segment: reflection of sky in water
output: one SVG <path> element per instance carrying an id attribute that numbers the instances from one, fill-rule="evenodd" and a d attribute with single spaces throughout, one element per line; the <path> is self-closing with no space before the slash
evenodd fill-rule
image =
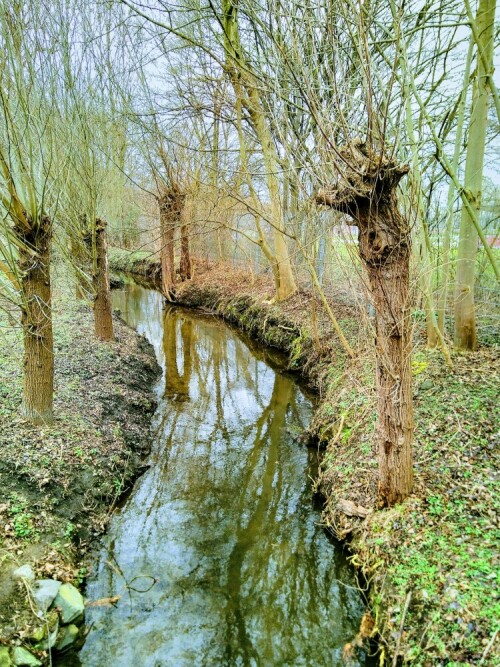
<path id="1" fill-rule="evenodd" d="M 92 599 L 122 594 L 117 608 L 93 608 L 86 616 L 94 625 L 80 656 L 83 666 L 286 665 L 339 665 L 342 646 L 355 635 L 362 611 L 356 592 L 345 584 L 353 584 L 347 567 L 317 524 L 320 515 L 312 509 L 308 476 L 311 453 L 291 437 L 307 425 L 311 406 L 290 378 L 273 371 L 266 363 L 253 355 L 237 335 L 218 321 L 197 317 L 178 309 L 163 315 L 160 295 L 133 285 L 114 294 L 113 301 L 126 319 L 151 341 L 165 373 L 157 388 L 160 402 L 155 418 L 156 437 L 149 471 L 141 478 L 123 509 L 113 518 L 95 577 L 88 582 L 87 595 Z M 126 592 L 125 581 L 144 590 L 150 581 L 139 576 L 156 577 L 157 583 L 146 593 Z"/>

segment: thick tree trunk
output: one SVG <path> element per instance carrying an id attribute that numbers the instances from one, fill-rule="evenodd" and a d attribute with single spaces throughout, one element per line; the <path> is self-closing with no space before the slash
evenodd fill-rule
<path id="1" fill-rule="evenodd" d="M 94 281 L 94 321 L 96 337 L 104 341 L 109 341 L 114 340 L 114 336 L 110 292 L 109 281 L 107 251 L 106 230 L 106 222 L 99 219 L 96 222 L 95 236 L 96 250 Z"/>
<path id="2" fill-rule="evenodd" d="M 22 308 L 21 320 L 24 345 L 24 360 L 23 413 L 25 417 L 34 423 L 44 423 L 51 422 L 53 418 L 54 362 L 51 300 L 50 263 L 50 247 L 52 228 L 51 221 L 44 217 L 34 231 L 23 236 L 22 240 L 35 254 L 20 250 L 19 263 L 21 276 Z"/>
<path id="3" fill-rule="evenodd" d="M 409 291 L 410 235 L 397 208 L 396 196 L 392 194 L 388 201 L 379 202 L 360 210 L 359 225 L 360 254 L 367 271 L 375 309 L 378 410 L 377 434 L 379 458 L 379 499 L 382 505 L 391 506 L 405 499 L 411 492 L 413 484 L 413 458 L 412 454 L 413 414 L 411 359 L 411 337 Z"/>
<path id="4" fill-rule="evenodd" d="M 413 482 L 413 458 L 412 454 L 413 422 L 409 280 L 411 237 L 409 227 L 398 210 L 397 186 L 402 176 L 409 171 L 407 167 L 399 167 L 389 158 L 371 152 L 364 143 L 357 141 L 342 149 L 344 161 L 340 164 L 337 185 L 329 192 L 320 192 L 316 198 L 318 202 L 350 215 L 359 228 L 359 252 L 367 273 L 375 310 L 378 409 L 377 436 L 379 459 L 379 500 L 381 505 L 390 506 L 402 501 L 411 493 Z"/>
<path id="5" fill-rule="evenodd" d="M 476 20 L 476 26 L 479 37 L 478 48 L 482 49 L 485 58 L 478 57 L 477 74 L 473 87 L 472 109 L 469 128 L 464 184 L 465 193 L 478 220 L 481 212 L 482 178 L 488 116 L 489 94 L 488 81 L 493 69 L 493 30 L 495 15 L 496 0 L 480 0 Z M 455 345 L 460 348 L 474 350 L 477 346 L 475 307 L 474 295 L 478 234 L 468 209 L 463 205 L 461 217 L 457 264 L 457 270 L 455 294 Z"/>

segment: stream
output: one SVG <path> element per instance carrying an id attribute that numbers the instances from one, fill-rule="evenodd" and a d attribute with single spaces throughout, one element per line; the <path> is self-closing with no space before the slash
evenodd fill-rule
<path id="1" fill-rule="evenodd" d="M 317 454 L 301 442 L 300 435 L 311 419 L 313 402 L 290 374 L 283 373 L 283 359 L 250 341 L 214 317 L 204 316 L 179 308 L 163 309 L 161 294 L 133 283 L 113 292 L 113 307 L 120 309 L 123 318 L 152 343 L 164 374 L 156 386 L 158 405 L 153 422 L 154 440 L 148 469 L 113 516 L 85 594 L 91 601 L 121 595 L 115 606 L 98 606 L 86 610 L 86 623 L 92 627 L 75 663 L 91 667 L 292 666 L 340 666 L 343 645 L 355 637 L 364 608 L 351 571 L 339 546 L 333 543 L 320 525 L 320 513 L 313 503 L 311 481 L 317 466 Z"/>

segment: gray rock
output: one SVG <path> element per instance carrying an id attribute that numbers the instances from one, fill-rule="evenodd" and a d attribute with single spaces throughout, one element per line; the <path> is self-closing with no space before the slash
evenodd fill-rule
<path id="1" fill-rule="evenodd" d="M 29 651 L 22 647 L 15 647 L 13 653 L 13 664 L 17 666 L 28 667 L 41 667 L 42 663 L 33 655 Z"/>
<path id="2" fill-rule="evenodd" d="M 60 651 L 64 651 L 71 647 L 75 642 L 78 637 L 79 633 L 79 629 L 75 624 L 71 624 L 60 629 L 57 641 L 55 645 L 56 650 Z"/>
<path id="3" fill-rule="evenodd" d="M 9 653 L 9 648 L 5 646 L 1 646 L 0 649 L 0 667 L 9 667 L 12 665 Z"/>
<path id="4" fill-rule="evenodd" d="M 33 582 L 35 579 L 35 574 L 30 564 L 25 564 L 14 570 L 12 574 L 12 577 L 17 580 L 24 580 L 28 582 Z"/>
<path id="5" fill-rule="evenodd" d="M 72 585 L 68 583 L 62 584 L 54 601 L 54 607 L 60 608 L 60 614 L 61 620 L 64 625 L 71 623 L 84 612 L 84 601 L 79 591 Z"/>
<path id="6" fill-rule="evenodd" d="M 61 586 L 61 582 L 51 579 L 44 580 L 37 580 L 34 585 L 32 594 L 38 609 L 44 612 L 47 611 L 53 602 L 57 595 Z"/>

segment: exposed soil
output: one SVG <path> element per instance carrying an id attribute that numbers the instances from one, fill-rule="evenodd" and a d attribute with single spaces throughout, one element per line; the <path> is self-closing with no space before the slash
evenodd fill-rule
<path id="1" fill-rule="evenodd" d="M 364 573 L 371 612 L 364 620 L 359 636 L 377 638 L 381 664 L 444 665 L 500 665 L 499 642 L 498 550 L 500 501 L 494 487 L 498 480 L 500 352 L 497 347 L 484 347 L 472 354 L 452 353 L 453 369 L 448 368 L 439 352 L 424 349 L 425 335 L 417 319 L 414 324 L 413 372 L 415 407 L 415 490 L 408 501 L 387 511 L 377 509 L 377 456 L 373 438 L 376 416 L 373 349 L 368 322 L 352 307 L 336 303 L 330 304 L 356 354 L 354 361 L 347 358 L 320 303 L 309 292 L 301 291 L 283 303 L 269 304 L 273 291 L 270 278 L 235 272 L 229 267 L 213 267 L 197 261 L 193 280 L 176 286 L 176 300 L 181 304 L 212 311 L 261 340 L 288 353 L 290 368 L 300 371 L 319 393 L 320 401 L 310 430 L 324 451 L 318 486 L 325 498 L 324 521 L 332 533 L 349 544 L 352 563 Z M 113 251 L 110 264 L 117 269 L 133 269 L 134 259 Z M 141 275 L 154 277 L 158 263 L 153 256 L 141 256 Z M 355 654 L 356 646 L 346 647 L 346 659 Z M 367 517 L 350 516 L 353 507 Z"/>
<path id="2" fill-rule="evenodd" d="M 156 407 L 152 387 L 160 371 L 150 344 L 119 320 L 115 321 L 116 342 L 100 343 L 94 337 L 92 315 L 88 305 L 76 301 L 69 289 L 62 287 L 54 291 L 55 378 L 56 386 L 54 410 L 55 420 L 50 426 L 36 427 L 24 421 L 20 413 L 22 385 L 20 332 L 2 322 L 0 354 L 0 502 L 1 545 L 0 590 L 0 642 L 8 642 L 22 635 L 31 613 L 21 586 L 12 580 L 11 571 L 20 564 L 31 563 L 38 578 L 53 578 L 78 584 L 85 578 L 87 553 L 92 542 L 105 528 L 113 508 L 141 471 L 144 459 L 150 447 L 150 416 Z"/>

